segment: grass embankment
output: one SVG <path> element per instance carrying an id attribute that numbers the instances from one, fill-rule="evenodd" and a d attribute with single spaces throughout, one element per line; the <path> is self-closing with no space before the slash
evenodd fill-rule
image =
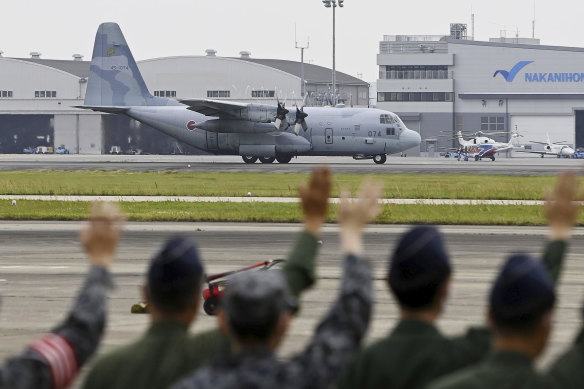
<path id="1" fill-rule="evenodd" d="M 303 220 L 299 204 L 245 203 L 201 203 L 167 202 L 159 203 L 139 202 L 137 203 L 120 203 L 122 208 L 131 221 L 220 221 L 273 222 L 299 222 Z M 385 205 L 382 213 L 376 221 L 378 223 L 396 224 L 417 223 L 452 224 L 515 225 L 543 225 L 545 221 L 540 206 L 441 205 Z M 0 202 L 0 219 L 11 220 L 82 220 L 87 218 L 89 208 L 87 202 L 29 201 L 18 201 L 17 206 L 11 206 L 9 201 Z M 327 221 L 334 222 L 337 207 L 332 205 Z M 581 217 L 580 223 L 584 222 Z"/>
<path id="2" fill-rule="evenodd" d="M 298 185 L 306 182 L 308 174 L 226 173 L 142 172 L 112 171 L 15 171 L 13 172 L 0 172 L 0 194 L 65 195 L 116 195 L 209 196 L 244 196 L 250 191 L 254 197 L 296 197 Z M 551 186 L 556 178 L 549 176 L 526 176 L 522 177 L 471 175 L 429 175 L 379 174 L 374 177 L 384 183 L 384 198 L 474 199 L 493 199 L 538 200 L 543 199 L 543 189 Z M 338 197 L 341 187 L 356 191 L 364 176 L 356 174 L 337 174 L 334 178 L 332 197 Z"/>

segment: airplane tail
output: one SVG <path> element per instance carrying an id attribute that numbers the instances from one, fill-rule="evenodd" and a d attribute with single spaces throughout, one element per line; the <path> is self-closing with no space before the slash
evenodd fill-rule
<path id="1" fill-rule="evenodd" d="M 118 24 L 114 23 L 104 23 L 99 26 L 96 36 L 85 99 L 83 108 L 105 108 L 155 105 L 171 105 L 167 99 L 156 98 L 151 95 L 140 72 Z"/>

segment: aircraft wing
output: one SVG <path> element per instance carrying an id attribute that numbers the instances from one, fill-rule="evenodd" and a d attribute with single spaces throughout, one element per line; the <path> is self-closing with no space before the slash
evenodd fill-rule
<path id="1" fill-rule="evenodd" d="M 208 116 L 214 116 L 218 117 L 229 116 L 233 116 L 237 115 L 239 111 L 247 109 L 248 105 L 244 103 L 223 101 L 219 100 L 203 99 L 185 99 L 180 101 L 181 103 L 189 106 L 188 109 L 202 114 Z"/>
<path id="2" fill-rule="evenodd" d="M 530 153 L 542 155 L 550 155 L 557 156 L 560 154 L 556 153 L 549 152 L 543 151 L 539 151 L 521 150 L 515 150 L 515 152 L 526 153 Z"/>

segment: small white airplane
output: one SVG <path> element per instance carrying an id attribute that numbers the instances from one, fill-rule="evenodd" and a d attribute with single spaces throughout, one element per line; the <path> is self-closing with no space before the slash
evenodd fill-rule
<path id="1" fill-rule="evenodd" d="M 552 155 L 558 158 L 564 157 L 565 158 L 570 158 L 574 155 L 575 151 L 571 146 L 561 143 L 566 143 L 565 141 L 557 142 L 551 142 L 550 140 L 549 133 L 546 133 L 547 138 L 547 142 L 529 141 L 532 143 L 541 144 L 545 146 L 543 151 L 518 150 L 520 152 L 525 152 L 537 154 L 541 154 L 540 155 L 542 159 L 545 155 Z"/>
<path id="2" fill-rule="evenodd" d="M 477 161 L 484 158 L 489 158 L 493 161 L 495 161 L 495 153 L 515 148 L 521 148 L 524 146 L 514 144 L 514 142 L 520 135 L 516 132 L 512 133 L 510 141 L 506 143 L 504 142 L 498 142 L 489 137 L 483 136 L 482 132 L 475 133 L 478 135 L 466 140 L 464 139 L 460 130 L 457 137 L 461 152 L 475 159 Z"/>

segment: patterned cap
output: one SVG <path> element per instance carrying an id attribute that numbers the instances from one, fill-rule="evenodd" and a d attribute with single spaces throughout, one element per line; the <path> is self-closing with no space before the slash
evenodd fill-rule
<path id="1" fill-rule="evenodd" d="M 285 311 L 294 311 L 297 307 L 296 299 L 290 293 L 287 282 L 281 271 L 276 269 L 272 270 L 248 271 L 237 273 L 229 277 L 224 296 L 222 298 L 221 305 L 228 317 L 233 321 L 244 322 L 251 326 L 255 323 L 263 323 L 268 317 L 276 317 Z"/>

